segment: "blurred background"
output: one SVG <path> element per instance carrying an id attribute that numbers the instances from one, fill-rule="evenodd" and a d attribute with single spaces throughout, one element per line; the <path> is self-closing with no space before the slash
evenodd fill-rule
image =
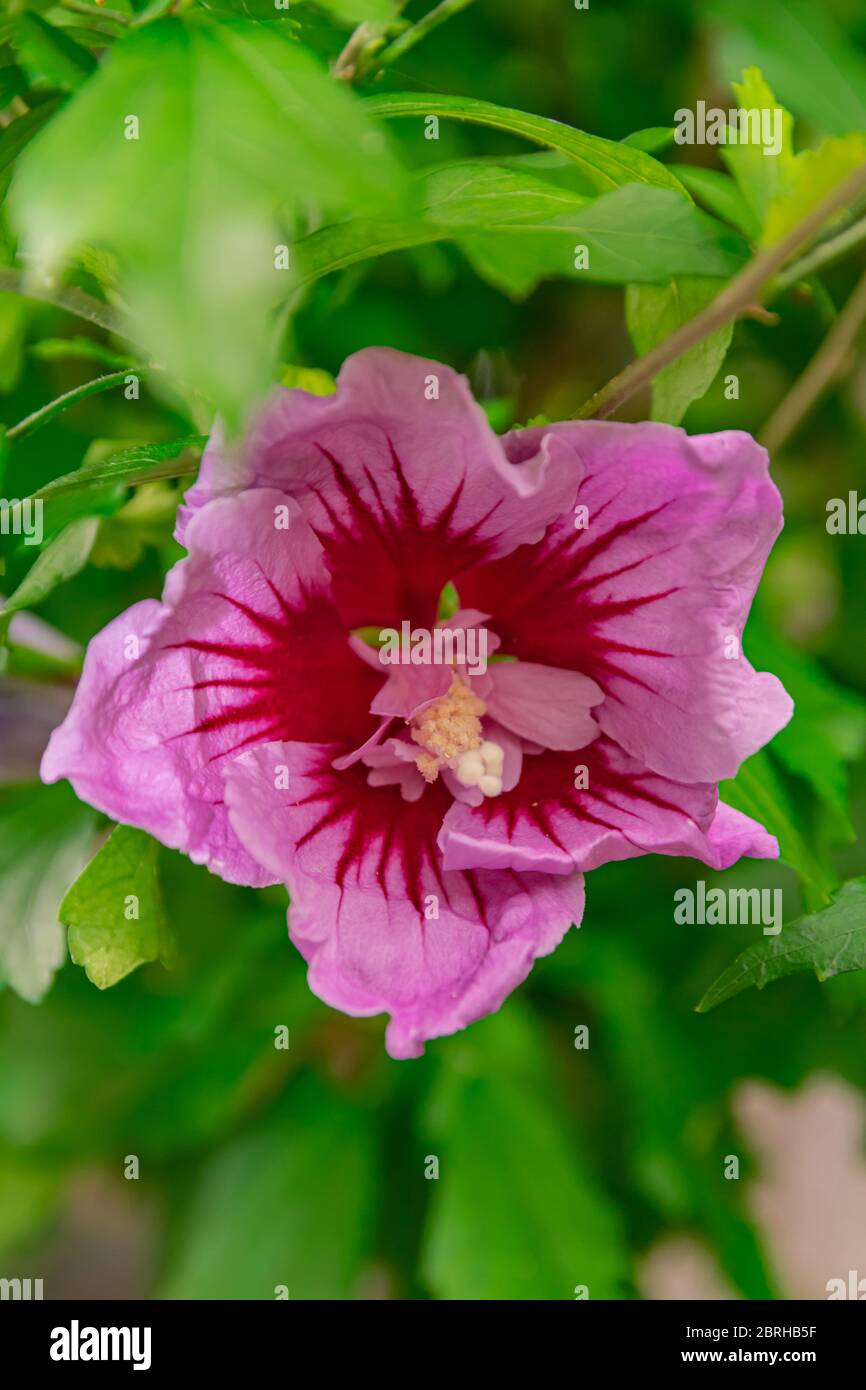
<path id="1" fill-rule="evenodd" d="M 399 1064 L 383 1053 L 383 1021 L 343 1018 L 309 995 L 302 960 L 286 938 L 284 892 L 236 890 L 168 851 L 160 851 L 161 892 L 176 944 L 172 969 L 152 962 L 103 992 L 67 961 L 38 1005 L 0 989 L 0 1277 L 42 1277 L 47 1298 L 244 1298 L 473 1299 L 608 1297 L 826 1298 L 828 1280 L 866 1277 L 866 974 L 857 971 L 820 983 L 807 972 L 696 1014 L 701 995 L 761 929 L 674 924 L 673 891 L 700 878 L 727 886 L 784 887 L 786 919 L 819 905 L 837 882 L 866 873 L 866 540 L 826 531 L 827 501 L 866 487 L 866 356 L 862 332 L 826 391 L 773 455 L 787 514 L 746 637 L 746 653 L 782 678 L 799 705 L 791 734 L 730 798 L 781 835 L 785 864 L 742 863 L 721 876 L 685 861 L 647 858 L 590 874 L 585 921 L 492 1018 Z M 616 141 L 646 127 L 671 127 L 677 108 L 731 104 L 731 82 L 754 63 L 795 119 L 798 146 L 866 127 L 866 11 L 858 0 L 826 0 L 821 6 L 776 0 L 616 0 L 577 14 L 569 0 L 478 0 L 391 66 L 375 90 L 451 92 L 539 113 Z M 496 427 L 568 415 L 633 356 L 619 288 L 549 280 L 520 302 L 485 283 L 451 245 L 431 245 L 365 262 L 319 281 L 302 302 L 280 346 L 283 363 L 333 374 L 350 351 L 380 343 L 437 358 L 466 373 Z M 87 567 L 40 606 L 41 629 L 22 616 L 0 700 L 0 928 L 19 932 L 31 913 L 50 913 L 105 829 L 65 788 L 37 786 L 38 753 L 68 699 L 84 643 L 126 605 L 155 594 L 180 551 L 170 537 L 180 482 L 151 482 L 112 507 Z M 740 321 L 724 369 L 683 421 L 690 432 L 737 428 L 759 433 L 819 348 L 866 267 L 866 253 L 858 249 L 773 305 L 781 322 Z M 199 422 L 143 390 L 133 426 L 122 394 L 95 395 L 63 413 L 10 454 L 4 495 L 15 498 L 110 451 L 192 433 Z M 93 375 L 95 362 L 57 347 L 58 340 L 104 338 L 52 306 L 0 294 L 0 414 L 11 424 Z M 401 121 L 392 131 L 408 162 L 518 151 L 505 135 L 442 121 L 440 141 L 426 150 Z M 664 158 L 721 168 L 713 147 L 669 148 Z M 33 557 L 11 546 L 2 588 L 10 594 Z M 331 59 L 349 35 L 321 19 L 320 52 Z M 84 26 L 82 16 L 41 6 L 46 19 Z M 646 418 L 649 398 L 632 400 L 623 417 Z M 726 399 L 724 377 L 739 378 L 739 399 Z"/>

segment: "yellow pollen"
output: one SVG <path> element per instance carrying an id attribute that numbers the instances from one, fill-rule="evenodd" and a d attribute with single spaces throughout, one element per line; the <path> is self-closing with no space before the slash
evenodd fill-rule
<path id="1" fill-rule="evenodd" d="M 482 742 L 481 717 L 487 710 L 483 700 L 473 694 L 466 682 L 454 673 L 449 691 L 430 705 L 410 722 L 411 737 L 423 750 L 416 760 L 419 771 L 428 783 L 436 782 L 441 767 L 451 765 L 464 754 L 480 747 Z"/>

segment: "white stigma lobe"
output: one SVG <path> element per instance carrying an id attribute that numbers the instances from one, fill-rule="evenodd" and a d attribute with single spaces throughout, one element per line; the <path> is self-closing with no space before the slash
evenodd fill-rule
<path id="1" fill-rule="evenodd" d="M 457 761 L 453 769 L 458 781 L 465 787 L 477 787 L 485 797 L 492 797 L 501 794 L 503 785 L 504 749 L 493 740 L 484 740 L 479 747 L 466 752 Z"/>

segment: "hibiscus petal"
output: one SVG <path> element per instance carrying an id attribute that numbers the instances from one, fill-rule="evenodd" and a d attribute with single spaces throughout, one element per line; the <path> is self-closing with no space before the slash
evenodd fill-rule
<path id="1" fill-rule="evenodd" d="M 581 469 L 578 457 L 569 437 L 545 436 L 518 464 L 509 460 L 463 378 L 443 365 L 380 347 L 359 352 L 345 361 L 334 396 L 317 398 L 297 389 L 277 392 L 264 409 L 239 458 L 232 456 L 216 438 L 206 451 L 197 485 L 188 493 L 184 519 L 210 497 L 241 487 L 274 487 L 296 497 L 324 545 L 334 578 L 336 602 L 349 628 L 376 622 L 395 627 L 403 620 L 431 627 L 442 588 L 457 572 L 539 539 L 555 516 L 571 510 Z"/>
<path id="2" fill-rule="evenodd" d="M 328 580 L 318 543 L 296 509 L 288 531 L 275 527 L 275 508 L 287 506 L 287 498 L 265 490 L 216 501 L 199 512 L 186 535 L 190 553 L 167 577 L 164 602 L 145 601 L 123 614 L 91 641 L 72 709 L 51 739 L 41 770 L 46 782 L 68 777 L 82 798 L 119 821 L 140 826 L 232 882 L 259 884 L 272 881 L 241 847 L 229 825 L 223 801 L 222 763 L 242 747 L 281 736 L 342 739 L 341 752 L 364 740 L 374 725 L 367 708 L 378 682 L 352 652 L 328 598 Z"/>
<path id="3" fill-rule="evenodd" d="M 490 669 L 492 689 L 486 697 L 488 714 L 511 731 L 545 748 L 559 750 L 581 748 L 597 736 L 599 729 L 588 710 L 603 699 L 603 692 L 594 682 L 578 672 L 558 669 L 536 663 L 519 661 L 498 663 Z"/>
<path id="4" fill-rule="evenodd" d="M 445 695 L 451 686 L 453 675 L 451 668 L 440 665 L 415 666 L 397 664 L 380 666 L 385 681 L 371 702 L 371 713 L 387 717 L 401 717 L 408 720 L 426 706 Z"/>
<path id="5" fill-rule="evenodd" d="M 586 465 L 576 504 L 588 508 L 588 525 L 580 513 L 558 518 L 539 545 L 456 578 L 462 600 L 490 612 L 506 651 L 522 659 L 582 672 L 597 682 L 606 697 L 594 713 L 602 729 L 649 768 L 683 782 L 711 782 L 734 775 L 741 761 L 767 742 L 790 718 L 792 703 L 775 676 L 756 673 L 739 650 L 739 641 L 758 578 L 781 523 L 781 501 L 768 475 L 767 453 L 743 432 L 692 437 L 666 425 L 583 422 L 518 432 L 506 438 L 506 448 L 516 458 L 536 447 L 545 433 L 570 440 Z"/>
<path id="6" fill-rule="evenodd" d="M 726 867 L 742 854 L 773 858 L 779 853 L 776 841 L 747 817 L 730 818 L 730 807 L 719 813 L 717 791 L 711 784 L 680 784 L 652 773 L 605 737 L 576 753 L 548 752 L 524 759 L 520 780 L 513 790 L 475 807 L 454 803 L 445 817 L 439 838 L 446 869 L 479 869 L 568 874 L 647 853 L 691 856 L 717 868 Z"/>
<path id="7" fill-rule="evenodd" d="M 308 961 L 310 987 L 332 1006 L 359 1016 L 387 1011 L 391 1016 L 385 1043 L 393 1057 L 419 1056 L 425 1039 L 455 1032 L 499 1006 L 510 991 L 526 977 L 536 956 L 549 953 L 583 910 L 582 876 L 554 877 L 530 874 L 443 873 L 434 841 L 448 795 L 436 786 L 415 803 L 404 802 L 395 786 L 371 788 L 365 783 L 363 767 L 336 774 L 330 766 L 333 749 L 299 744 L 276 744 L 248 750 L 226 769 L 226 798 L 233 826 L 249 852 L 287 883 L 293 900 L 289 919 L 292 938 Z M 274 770 L 289 766 L 289 790 L 276 791 Z M 439 917 L 427 919 L 435 903 Z"/>
<path id="8" fill-rule="evenodd" d="M 763 858 L 776 858 L 780 855 L 778 841 L 760 824 L 738 810 L 720 801 L 707 835 L 711 854 L 704 857 L 706 862 L 716 869 L 726 869 L 742 857 Z"/>
<path id="9" fill-rule="evenodd" d="M 489 615 L 473 610 L 461 610 L 448 621 L 437 625 L 439 629 L 463 633 L 462 641 L 451 648 L 444 648 L 443 660 L 418 665 L 400 662 L 380 662 L 379 668 L 386 679 L 371 705 L 372 713 L 411 719 L 426 706 L 447 693 L 455 671 L 468 683 L 474 694 L 485 700 L 493 684 L 487 668 L 487 658 L 498 650 L 500 639 L 484 627 Z M 466 662 L 455 659 L 453 666 L 446 659 L 452 653 L 468 657 Z M 352 637 L 353 650 L 358 639 Z M 478 634 L 471 629 L 483 629 Z M 469 638 L 475 638 L 471 647 Z"/>
<path id="10" fill-rule="evenodd" d="M 404 800 L 416 801 L 424 794 L 427 784 L 418 769 L 416 760 L 418 747 L 401 738 L 392 737 L 379 747 L 372 748 L 365 752 L 363 762 L 368 769 L 367 780 L 370 787 L 397 785 Z M 340 771 L 341 763 L 339 759 L 332 765 Z"/>

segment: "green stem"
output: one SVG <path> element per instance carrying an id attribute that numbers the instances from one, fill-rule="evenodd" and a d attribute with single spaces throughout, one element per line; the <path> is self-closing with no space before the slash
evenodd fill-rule
<path id="1" fill-rule="evenodd" d="M 136 28 L 143 26 L 160 18 L 176 6 L 176 0 L 152 0 L 151 4 L 131 18 L 131 27 Z"/>
<path id="2" fill-rule="evenodd" d="M 362 21 L 353 32 L 332 66 L 331 73 L 337 79 L 351 82 L 366 74 L 371 53 L 386 42 L 387 33 L 391 30 L 393 21 L 389 24 L 376 24 Z M 409 0 L 398 0 L 395 13 L 399 14 Z"/>
<path id="3" fill-rule="evenodd" d="M 64 8 L 81 15 L 94 19 L 108 20 L 118 25 L 127 26 L 131 24 L 131 16 L 126 14 L 103 6 L 90 3 L 86 0 L 59 0 L 59 4 Z"/>
<path id="4" fill-rule="evenodd" d="M 124 384 L 130 375 L 140 376 L 142 369 L 125 369 L 94 379 L 79 386 L 43 406 L 10 428 L 6 435 L 7 440 L 19 439 L 34 432 L 48 423 L 56 416 L 77 403 L 93 395 L 112 389 L 116 386 Z"/>
<path id="5" fill-rule="evenodd" d="M 866 165 L 855 171 L 803 218 L 782 240 L 756 254 L 706 308 L 646 354 L 633 362 L 591 397 L 577 413 L 577 419 L 606 418 L 648 384 L 660 371 L 711 334 L 760 301 L 765 289 L 796 250 L 818 233 L 830 218 L 866 192 Z"/>
<path id="6" fill-rule="evenodd" d="M 440 0 L 440 3 L 414 24 L 399 35 L 375 58 L 375 65 L 382 70 L 398 61 L 413 47 L 437 27 L 467 7 L 474 0 Z"/>
<path id="7" fill-rule="evenodd" d="M 48 288 L 32 282 L 21 272 L 7 267 L 0 267 L 0 292 L 12 293 L 27 298 L 49 303 L 97 326 L 114 335 L 131 341 L 123 329 L 121 319 L 110 306 L 74 286 L 59 286 Z"/>
<path id="8" fill-rule="evenodd" d="M 825 391 L 843 376 L 847 365 L 852 360 L 852 351 L 855 341 L 866 318 L 866 272 L 857 286 L 812 360 L 778 407 L 759 436 L 759 440 L 771 452 L 778 450 L 798 428 Z"/>
<path id="9" fill-rule="evenodd" d="M 773 287 L 773 294 L 780 293 L 841 258 L 866 240 L 866 217 L 863 217 L 838 234 L 827 239 L 812 249 L 808 254 L 780 273 L 777 277 Z"/>

